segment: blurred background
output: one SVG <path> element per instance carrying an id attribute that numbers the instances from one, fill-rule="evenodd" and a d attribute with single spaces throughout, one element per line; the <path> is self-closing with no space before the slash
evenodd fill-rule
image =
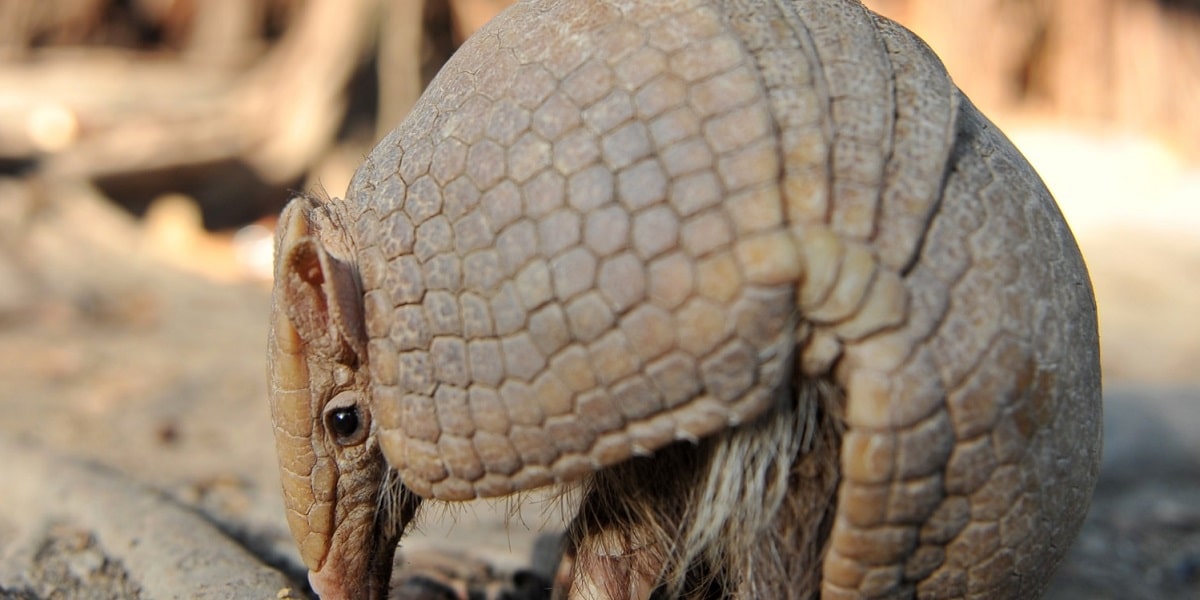
<path id="1" fill-rule="evenodd" d="M 131 490 L 156 490 L 193 511 L 259 561 L 296 576 L 302 573 L 282 518 L 263 373 L 273 224 L 279 209 L 296 191 L 321 186 L 341 197 L 355 168 L 377 140 L 402 119 L 424 85 L 461 41 L 510 2 L 498 0 L 0 0 L 0 437 L 26 452 L 84 460 Z M 1099 306 L 1106 405 L 1106 444 L 1102 480 L 1086 527 L 1051 591 L 1052 598 L 1200 598 L 1200 0 L 873 0 L 867 5 L 918 32 L 943 59 L 956 84 L 1016 142 L 1053 191 L 1088 260 Z M 74 513 L 77 502 L 55 485 L 55 468 L 0 455 L 0 482 L 28 482 L 26 501 L 0 491 L 0 563 L 17 556 L 31 567 L 0 569 L 0 597 L 51 597 L 53 591 L 91 589 L 121 597 L 121 558 L 87 522 L 64 544 L 62 529 L 46 528 Z M 558 518 L 549 503 L 513 513 L 504 504 L 435 515 L 408 548 L 468 544 L 501 566 L 522 564 L 542 523 Z M 61 498 L 47 504 L 29 501 L 57 489 Z"/>

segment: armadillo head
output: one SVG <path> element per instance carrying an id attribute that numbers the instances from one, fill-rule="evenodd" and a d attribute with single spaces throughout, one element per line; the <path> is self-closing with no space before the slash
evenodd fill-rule
<path id="1" fill-rule="evenodd" d="M 281 218 L 276 239 L 276 262 L 268 362 L 271 409 L 288 523 L 314 587 L 323 598 L 382 598 L 386 593 L 393 555 L 401 533 L 413 517 L 418 501 L 391 474 L 376 442 L 369 399 L 369 379 L 361 286 L 337 203 L 301 197 L 288 205 Z"/>

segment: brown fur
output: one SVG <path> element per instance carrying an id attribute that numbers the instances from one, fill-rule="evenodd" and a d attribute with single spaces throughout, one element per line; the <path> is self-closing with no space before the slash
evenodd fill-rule
<path id="1" fill-rule="evenodd" d="M 840 397 L 830 385 L 802 380 L 794 388 L 780 394 L 778 405 L 762 418 L 696 444 L 677 443 L 648 458 L 638 458 L 597 473 L 585 481 L 579 513 L 567 532 L 565 560 L 573 562 L 572 590 L 558 590 L 558 598 L 570 592 L 578 596 L 602 595 L 612 598 L 644 597 L 646 589 L 654 589 L 653 597 L 708 598 L 817 597 L 821 559 L 832 522 L 838 478 L 838 460 L 841 435 Z"/>

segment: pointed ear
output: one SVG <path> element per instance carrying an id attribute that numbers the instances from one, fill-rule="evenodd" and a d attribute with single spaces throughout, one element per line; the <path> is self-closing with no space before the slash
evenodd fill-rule
<path id="1" fill-rule="evenodd" d="M 330 255 L 317 239 L 308 235 L 307 227 L 302 226 L 288 218 L 278 244 L 275 302 L 280 303 L 297 332 L 307 346 L 327 352 L 331 358 L 351 358 L 345 354 L 352 354 L 362 361 L 366 358 L 366 340 L 361 287 L 353 266 Z"/>

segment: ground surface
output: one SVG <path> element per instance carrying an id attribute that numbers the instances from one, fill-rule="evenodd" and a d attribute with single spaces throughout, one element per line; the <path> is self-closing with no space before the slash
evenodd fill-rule
<path id="1" fill-rule="evenodd" d="M 147 227 L 111 210 L 85 188 L 0 180 L 0 415 L 0 598 L 254 597 L 303 596 L 303 574 L 283 520 L 263 381 L 268 287 L 240 273 L 231 239 L 199 235 L 188 225 L 186 208 L 170 204 Z M 1091 139 L 1040 130 L 1014 136 L 1050 183 L 1080 238 L 1099 296 L 1106 389 L 1106 448 L 1101 482 L 1087 524 L 1048 596 L 1054 598 L 1200 598 L 1200 371 L 1200 208 L 1200 180 L 1151 146 L 1113 138 Z M 414 557 L 435 546 L 467 549 L 498 569 L 471 568 L 497 580 L 530 561 L 531 548 L 541 529 L 553 530 L 561 522 L 554 502 L 530 502 L 513 516 L 505 503 L 429 512 L 421 532 L 404 547 Z"/>

